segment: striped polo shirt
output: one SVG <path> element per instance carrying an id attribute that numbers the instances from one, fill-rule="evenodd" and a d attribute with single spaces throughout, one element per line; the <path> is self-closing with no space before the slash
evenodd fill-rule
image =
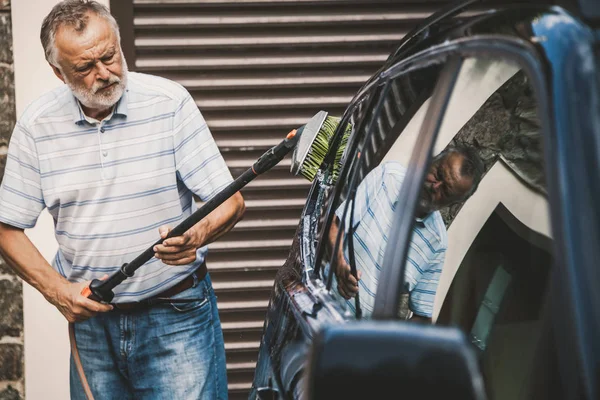
<path id="1" fill-rule="evenodd" d="M 354 203 L 354 250 L 357 270 L 362 272 L 359 287 L 360 302 L 364 317 L 369 317 L 372 313 L 379 278 L 388 241 L 388 236 L 391 231 L 393 218 L 406 169 L 397 162 L 389 161 L 381 164 L 372 170 L 358 186 Z M 419 316 L 432 317 L 434 301 L 447 247 L 447 235 L 445 225 L 438 210 L 421 219 L 417 218 L 414 227 L 406 264 L 405 277 L 405 287 L 409 294 L 409 309 Z M 336 212 L 341 221 L 345 205 L 343 202 Z M 355 313 L 355 301 L 352 299 L 346 302 L 351 311 Z M 348 227 L 350 223 L 350 213 L 348 210 L 344 226 Z M 348 262 L 348 250 L 346 245 L 344 254 Z"/>
<path id="2" fill-rule="evenodd" d="M 19 228 L 32 228 L 44 207 L 48 209 L 54 220 L 55 234 L 59 248 L 51 266 L 71 282 L 80 282 L 116 272 L 123 264 L 131 261 L 160 238 L 158 228 L 163 225 L 174 227 L 196 210 L 193 193 L 206 202 L 231 182 L 232 177 L 194 100 L 180 84 L 159 77 L 130 72 L 126 90 L 110 116 L 101 121 L 87 118 L 69 88 L 65 85 L 51 91 L 29 105 L 15 126 L 9 146 L 6 168 L 0 191 L 0 221 Z M 195 263 L 182 266 L 169 266 L 154 257 L 115 289 L 115 302 L 138 301 L 170 288 L 197 268 L 206 256 L 207 248 L 198 249 Z"/>

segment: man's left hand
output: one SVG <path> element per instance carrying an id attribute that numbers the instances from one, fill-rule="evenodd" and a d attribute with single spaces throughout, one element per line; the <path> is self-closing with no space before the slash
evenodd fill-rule
<path id="1" fill-rule="evenodd" d="M 161 260 L 168 265 L 188 265 L 196 260 L 196 250 L 203 245 L 204 240 L 198 231 L 197 227 L 193 227 L 186 231 L 183 235 L 166 239 L 163 243 L 154 247 L 155 257 Z M 171 229 L 169 226 L 160 226 L 159 231 L 161 238 L 166 238 Z"/>

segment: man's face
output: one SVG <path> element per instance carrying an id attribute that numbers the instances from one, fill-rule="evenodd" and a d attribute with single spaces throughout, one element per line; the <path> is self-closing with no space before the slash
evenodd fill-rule
<path id="1" fill-rule="evenodd" d="M 436 160 L 432 164 L 430 170 L 426 176 L 422 191 L 420 195 L 418 206 L 418 212 L 425 214 L 438 210 L 446 206 L 462 199 L 465 194 L 471 189 L 473 182 L 472 178 L 468 177 L 464 177 L 461 173 L 461 169 L 464 158 L 460 153 L 450 152 L 446 156 Z"/>
<path id="2" fill-rule="evenodd" d="M 103 18 L 90 12 L 86 29 L 82 32 L 75 31 L 72 27 L 64 26 L 58 29 L 55 40 L 56 46 L 57 59 L 60 69 L 54 68 L 56 75 L 65 82 L 73 92 L 76 98 L 87 108 L 103 110 L 112 107 L 121 97 L 126 85 L 127 69 L 117 37 L 110 23 Z"/>

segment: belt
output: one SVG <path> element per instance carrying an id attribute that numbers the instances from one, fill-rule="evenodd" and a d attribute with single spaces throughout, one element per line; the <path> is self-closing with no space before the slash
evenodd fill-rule
<path id="1" fill-rule="evenodd" d="M 192 301 L 196 301 L 199 299 L 171 299 L 169 298 L 188 289 L 204 279 L 207 273 L 207 268 L 205 262 L 201 262 L 203 263 L 192 273 L 172 287 L 150 298 L 138 302 L 116 303 L 112 304 L 116 310 L 125 311 L 137 311 L 149 308 L 154 305 L 174 302 L 175 303 L 184 303 Z"/>

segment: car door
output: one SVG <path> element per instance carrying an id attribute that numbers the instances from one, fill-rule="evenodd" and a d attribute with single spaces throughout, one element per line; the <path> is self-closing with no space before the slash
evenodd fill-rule
<path id="1" fill-rule="evenodd" d="M 569 15 L 559 12 L 542 14 L 515 22 L 520 32 L 527 32 L 529 42 L 504 34 L 486 38 L 475 38 L 435 50 L 438 57 L 449 57 L 435 93 L 416 147 L 412 154 L 394 214 L 394 225 L 384 257 L 372 315 L 378 319 L 396 319 L 402 292 L 408 285 L 413 307 L 428 303 L 435 323 L 460 327 L 469 338 L 477 355 L 488 399 L 530 399 L 597 398 L 598 344 L 590 334 L 598 331 L 598 296 L 598 269 L 589 256 L 597 253 L 597 246 L 592 250 L 574 237 L 590 245 L 598 235 L 598 222 L 594 198 L 588 188 L 597 186 L 598 152 L 585 145 L 595 146 L 598 132 L 597 118 L 593 116 L 598 99 L 598 72 L 593 50 L 594 39 L 589 30 Z M 417 210 L 423 189 L 431 181 L 440 181 L 435 166 L 445 151 L 466 146 L 475 150 L 485 165 L 477 189 L 468 197 L 439 210 L 446 228 L 447 246 L 437 277 L 422 275 L 415 283 L 415 246 L 425 254 L 427 249 L 415 240 L 419 235 Z M 573 94 L 566 87 L 577 87 L 586 78 L 590 84 Z M 422 269 L 432 270 L 431 260 L 416 264 Z"/>

